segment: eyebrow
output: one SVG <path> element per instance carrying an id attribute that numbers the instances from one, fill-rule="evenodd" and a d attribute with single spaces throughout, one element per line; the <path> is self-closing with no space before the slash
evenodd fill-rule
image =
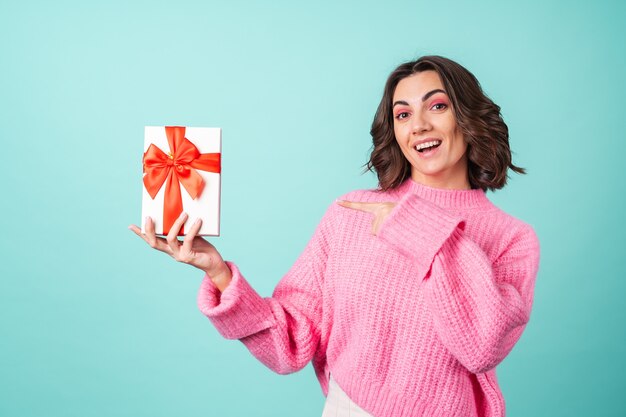
<path id="1" fill-rule="evenodd" d="M 423 96 L 421 100 L 422 100 L 423 103 L 425 101 L 433 95 L 437 93 L 442 93 L 447 94 L 444 90 L 440 89 L 436 89 L 430 91 Z M 400 100 L 395 102 L 394 102 L 392 107 L 395 107 L 395 105 L 409 105 L 406 101 Z"/>

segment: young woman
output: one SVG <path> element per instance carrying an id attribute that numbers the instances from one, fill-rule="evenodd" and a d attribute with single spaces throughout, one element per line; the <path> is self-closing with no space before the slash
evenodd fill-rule
<path id="1" fill-rule="evenodd" d="M 135 225 L 130 228 L 155 248 L 207 272 L 198 296 L 199 307 L 225 338 L 241 340 L 260 361 L 278 373 L 295 372 L 311 361 L 327 400 L 323 416 L 357 415 L 383 417 L 428 416 L 505 416 L 505 405 L 494 370 L 516 344 L 530 317 L 540 246 L 532 228 L 495 207 L 484 193 L 505 186 L 508 169 L 524 172 L 512 163 L 507 130 L 498 106 L 485 96 L 475 76 L 457 63 L 439 56 L 426 56 L 399 66 L 389 77 L 371 129 L 374 146 L 367 166 L 378 174 L 379 189 L 352 191 L 330 206 L 301 256 L 278 284 L 271 298 L 263 298 L 251 287 L 233 262 L 225 262 L 213 245 L 195 235 L 200 225 L 193 225 L 182 243 L 175 237 L 187 217 L 183 212 L 166 239 L 156 238 L 152 221 L 147 219 L 145 236 Z"/>

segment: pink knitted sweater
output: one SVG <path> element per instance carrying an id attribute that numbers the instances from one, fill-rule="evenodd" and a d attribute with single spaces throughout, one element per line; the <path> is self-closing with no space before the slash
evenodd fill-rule
<path id="1" fill-rule="evenodd" d="M 441 416 L 505 416 L 505 406 L 494 368 L 505 358 L 521 335 L 529 319 L 539 258 L 538 240 L 532 228 L 495 207 L 481 190 L 445 190 L 426 187 L 409 179 L 396 189 L 389 191 L 359 190 L 341 197 L 345 200 L 377 202 L 394 201 L 398 203 L 383 224 L 377 236 L 371 234 L 372 215 L 332 204 L 302 254 L 276 287 L 272 297 L 263 298 L 248 284 L 234 263 L 228 263 L 234 278 L 222 294 L 205 276 L 198 297 L 199 307 L 225 338 L 241 340 L 260 361 L 277 373 L 296 372 L 311 360 L 323 391 L 327 395 L 329 373 L 354 402 L 376 417 Z"/>

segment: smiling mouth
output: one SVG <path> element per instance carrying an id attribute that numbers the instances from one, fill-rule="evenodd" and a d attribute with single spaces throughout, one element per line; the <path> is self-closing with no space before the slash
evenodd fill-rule
<path id="1" fill-rule="evenodd" d="M 433 141 L 422 143 L 415 146 L 415 148 L 418 152 L 422 153 L 426 151 L 432 150 L 438 147 L 442 142 L 443 141 L 437 140 L 433 140 Z"/>

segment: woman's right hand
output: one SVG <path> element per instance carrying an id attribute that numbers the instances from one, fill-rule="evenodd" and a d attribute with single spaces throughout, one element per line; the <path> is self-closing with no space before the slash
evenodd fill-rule
<path id="1" fill-rule="evenodd" d="M 135 225 L 130 225 L 129 229 L 148 243 L 151 247 L 160 251 L 166 253 L 179 262 L 186 263 L 204 271 L 211 279 L 221 292 L 225 290 L 232 278 L 232 274 L 230 270 L 215 247 L 203 238 L 196 235 L 200 229 L 202 223 L 200 218 L 195 222 L 187 233 L 182 242 L 178 240 L 178 234 L 180 229 L 187 219 L 187 213 L 182 213 L 172 226 L 166 238 L 157 237 L 154 230 L 154 223 L 150 217 L 146 217 L 145 230 L 145 234 L 141 232 L 141 229 Z"/>

